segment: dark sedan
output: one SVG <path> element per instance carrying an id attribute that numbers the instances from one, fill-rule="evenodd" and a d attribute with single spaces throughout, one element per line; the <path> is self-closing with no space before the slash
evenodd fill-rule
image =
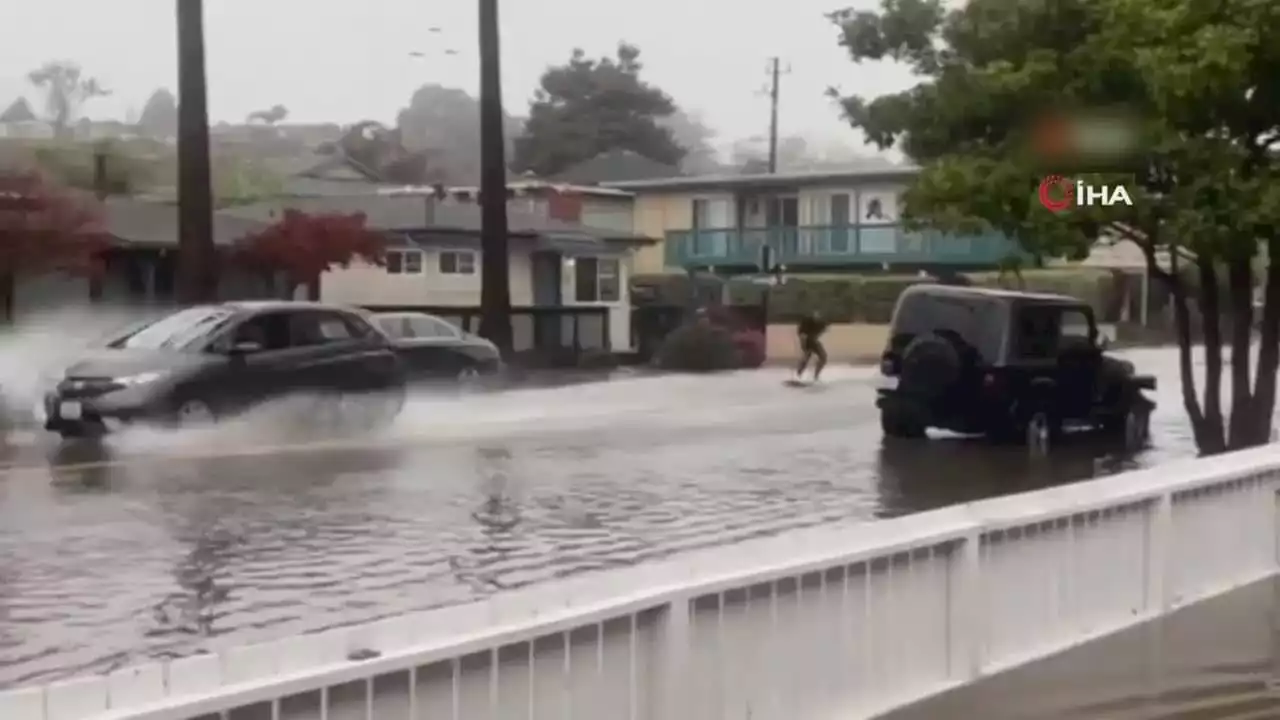
<path id="1" fill-rule="evenodd" d="M 498 374 L 502 369 L 501 354 L 492 342 L 461 329 L 441 318 L 424 313 L 397 312 L 393 313 L 376 313 L 371 316 L 376 324 L 391 340 L 400 353 L 411 379 L 418 381 L 452 379 L 467 381 Z"/>
<path id="2" fill-rule="evenodd" d="M 359 412 L 361 425 L 372 426 L 391 421 L 404 403 L 405 375 L 399 356 L 383 335 L 359 311 L 325 304 L 275 301 L 231 303 L 182 309 L 124 333 L 72 364 L 44 400 L 45 427 L 64 436 L 90 435 L 134 422 L 180 425 L 203 424 L 239 413 L 264 402 L 290 395 L 315 396 L 336 412 Z"/>

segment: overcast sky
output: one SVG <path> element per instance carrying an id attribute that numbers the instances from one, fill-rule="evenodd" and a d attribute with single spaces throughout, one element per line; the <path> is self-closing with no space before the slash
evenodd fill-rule
<path id="1" fill-rule="evenodd" d="M 909 74 L 897 67 L 857 66 L 847 60 L 824 13 L 847 5 L 870 6 L 869 0 L 795 0 L 751 3 L 740 0 L 522 0 L 502 3 L 504 93 L 509 113 L 521 116 L 545 66 L 564 61 L 576 45 L 594 55 L 610 53 L 620 39 L 640 46 L 648 78 L 672 94 L 681 106 L 698 113 L 726 139 L 764 135 L 768 125 L 767 60 L 777 54 L 791 67 L 782 84 L 781 127 L 783 134 L 801 134 L 816 142 L 860 142 L 822 93 L 831 84 L 872 96 L 909 86 Z M 214 120 L 240 121 L 249 113 L 281 102 L 291 110 L 291 120 L 350 122 L 367 118 L 390 122 L 416 86 L 431 81 L 475 91 L 477 84 L 475 1 L 375 0 L 205 0 L 211 111 Z M 176 88 L 174 0 L 0 0 L 0 106 L 23 94 L 39 112 L 43 99 L 26 81 L 26 73 L 51 58 L 74 60 L 115 92 L 85 108 L 88 116 L 126 118 L 158 87 Z M 425 59 L 411 59 L 414 51 L 425 53 Z"/>

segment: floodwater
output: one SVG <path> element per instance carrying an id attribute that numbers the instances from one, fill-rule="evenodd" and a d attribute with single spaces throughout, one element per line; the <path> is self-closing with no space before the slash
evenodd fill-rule
<path id="1" fill-rule="evenodd" d="M 936 720 L 942 718 L 981 718 L 985 720 L 1275 720 L 1280 714 L 1280 579 L 1265 581 L 1181 610 L 1157 620 L 884 716 L 881 720 Z"/>
<path id="2" fill-rule="evenodd" d="M 1178 398 L 1174 357 L 1167 350 L 1130 353 L 1140 367 L 1161 377 L 1151 450 L 1123 456 L 1088 439 L 1075 439 L 1047 460 L 1033 460 L 1023 451 L 952 438 L 882 448 L 869 370 L 832 367 L 822 387 L 784 388 L 782 369 L 703 377 L 637 377 L 600 383 L 469 396 L 415 397 L 393 429 L 360 445 L 274 447 L 287 439 L 276 423 L 258 418 L 204 433 L 126 435 L 107 446 L 14 447 L 0 481 L 0 687 L 47 680 L 477 599 L 508 588 L 820 524 L 861 522 L 1102 475 L 1193 453 Z M 39 386 L 37 373 L 57 366 L 69 353 L 65 327 L 54 333 L 19 335 L 0 354 L 0 382 L 22 405 Z"/>

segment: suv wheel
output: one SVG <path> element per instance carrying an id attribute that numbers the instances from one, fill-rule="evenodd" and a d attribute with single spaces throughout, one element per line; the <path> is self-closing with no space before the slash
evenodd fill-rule
<path id="1" fill-rule="evenodd" d="M 925 428 L 913 420 L 900 413 L 881 411 L 881 425 L 884 436 L 889 438 L 904 439 L 920 439 L 926 436 Z"/>

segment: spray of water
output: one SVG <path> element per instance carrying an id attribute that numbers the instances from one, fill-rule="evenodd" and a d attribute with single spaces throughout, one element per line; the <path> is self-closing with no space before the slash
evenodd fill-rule
<path id="1" fill-rule="evenodd" d="M 313 427 L 317 398 L 296 397 L 270 404 L 214 427 L 182 429 L 134 428 L 112 435 L 107 443 L 113 455 L 267 451 L 273 447 L 339 442 L 400 443 L 423 439 L 442 441 L 505 436 L 533 429 L 540 431 L 601 428 L 622 423 L 629 425 L 722 422 L 728 416 L 796 400 L 795 392 L 780 387 L 787 370 L 763 370 L 708 376 L 637 376 L 619 380 L 555 387 L 511 389 L 500 392 L 468 392 L 451 388 L 415 391 L 392 426 L 358 433 Z M 123 309 L 55 311 L 19 324 L 0 338 L 0 389 L 10 425 L 34 427 L 34 409 L 45 391 L 83 351 L 130 326 L 144 321 L 155 313 Z M 825 377 L 830 384 L 865 378 L 867 370 L 831 367 Z"/>

